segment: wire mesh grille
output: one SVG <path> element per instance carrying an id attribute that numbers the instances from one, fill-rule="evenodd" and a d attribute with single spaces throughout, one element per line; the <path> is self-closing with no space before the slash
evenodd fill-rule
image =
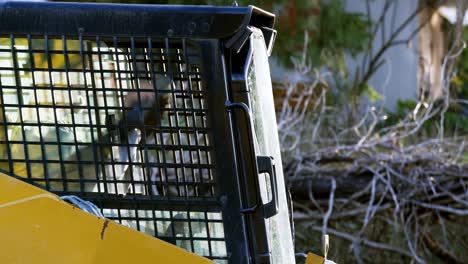
<path id="1" fill-rule="evenodd" d="M 122 209 L 104 209 L 103 212 L 106 217 L 122 224 L 141 231 L 147 234 L 159 237 L 159 238 L 200 255 L 207 256 L 216 260 L 217 263 L 227 263 L 226 258 L 226 248 L 224 240 L 224 231 L 221 214 L 216 212 L 171 211 L 159 210 L 144 210 Z"/>
<path id="2" fill-rule="evenodd" d="M 101 206 L 120 199 L 131 200 L 132 209 L 124 209 L 117 203 L 103 208 L 104 215 L 121 223 L 166 240 L 199 254 L 222 261 L 226 256 L 224 237 L 219 209 L 198 207 L 197 211 L 180 208 L 176 210 L 163 208 L 179 201 L 186 205 L 195 200 L 202 205 L 204 201 L 214 201 L 216 194 L 213 155 L 208 118 L 207 93 L 202 84 L 202 61 L 197 45 L 185 39 L 120 37 L 22 36 L 0 36 L 0 168 L 59 194 L 75 194 L 91 199 Z M 158 206 L 148 209 L 139 209 L 139 200 Z"/>

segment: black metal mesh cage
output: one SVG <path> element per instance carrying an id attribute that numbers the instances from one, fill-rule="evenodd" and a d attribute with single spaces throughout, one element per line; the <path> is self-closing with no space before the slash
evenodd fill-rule
<path id="1" fill-rule="evenodd" d="M 233 73 L 242 72 L 252 53 L 245 44 L 253 33 L 262 40 L 260 54 L 271 52 L 274 16 L 253 7 L 242 8 L 44 3 L 0 3 L 0 170 L 60 195 L 75 195 L 95 203 L 106 217 L 221 263 L 270 263 L 272 251 L 280 252 L 282 240 L 273 232 L 288 221 L 278 221 L 278 200 L 261 205 L 258 183 L 259 171 L 277 175 L 269 156 L 262 159 L 263 168 L 257 169 L 257 154 L 252 146 L 237 139 L 252 133 L 231 107 L 243 106 L 246 114 L 250 111 L 245 103 L 230 104 L 231 98 L 244 99 L 232 93 L 247 95 L 246 80 L 235 79 Z"/>
<path id="2" fill-rule="evenodd" d="M 105 216 L 149 234 L 162 238 L 198 254 L 221 260 L 227 257 L 220 209 L 212 202 L 216 192 L 213 170 L 215 166 L 212 157 L 211 131 L 207 119 L 206 92 L 201 83 L 200 53 L 196 46 L 186 39 L 118 37 L 88 37 L 16 35 L 0 37 L 0 75 L 2 123 L 0 168 L 59 194 L 75 194 L 91 200 L 101 207 Z M 177 203 L 193 201 L 194 209 L 177 208 Z"/>

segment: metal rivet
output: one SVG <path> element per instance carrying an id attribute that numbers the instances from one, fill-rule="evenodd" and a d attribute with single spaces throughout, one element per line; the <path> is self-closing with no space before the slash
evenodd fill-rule
<path id="1" fill-rule="evenodd" d="M 226 195 L 221 195 L 219 198 L 219 202 L 223 205 L 224 205 L 226 204 L 228 199 Z"/>
<path id="2" fill-rule="evenodd" d="M 167 32 L 167 36 L 170 37 L 172 37 L 174 33 L 175 32 L 171 29 L 170 28 Z"/>
<path id="3" fill-rule="evenodd" d="M 192 22 L 189 23 L 187 28 L 190 33 L 193 33 L 191 32 L 195 31 L 196 27 L 197 27 L 196 23 L 192 21 Z"/>

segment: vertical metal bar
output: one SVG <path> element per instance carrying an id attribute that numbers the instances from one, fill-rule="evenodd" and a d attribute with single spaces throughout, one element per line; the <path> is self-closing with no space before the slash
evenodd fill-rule
<path id="1" fill-rule="evenodd" d="M 84 83 L 84 89 L 86 92 L 86 100 L 88 116 L 90 131 L 91 138 L 93 151 L 93 156 L 97 158 L 96 151 L 96 146 L 94 140 L 94 135 L 92 121 L 91 108 L 91 104 L 88 86 L 87 81 L 87 77 L 86 72 L 87 74 L 86 65 L 86 53 L 84 45 L 84 42 L 83 35 L 80 31 L 79 37 L 80 51 L 80 55 L 82 63 L 82 71 Z M 79 173 L 80 181 L 80 191 L 85 193 L 84 177 L 83 173 L 80 169 Z M 82 164 L 85 166 L 90 166 L 87 164 Z M 96 175 L 96 178 L 98 178 L 98 175 Z M 89 63 L 91 64 L 91 60 Z M 96 167 L 97 169 L 97 164 Z M 83 166 L 78 166 L 81 167 Z"/>
<path id="2" fill-rule="evenodd" d="M 242 205 L 242 209 L 250 207 L 247 190 L 246 186 L 249 186 L 246 174 L 245 173 L 245 166 L 242 160 L 244 160 L 242 150 L 239 143 L 237 143 L 238 136 L 240 132 L 236 120 L 236 116 L 234 112 L 229 112 L 229 117 L 231 124 L 231 140 L 235 150 L 236 164 L 238 172 L 236 175 L 243 175 L 238 179 L 243 187 L 241 190 L 242 195 L 241 197 Z M 246 231 L 248 238 L 247 242 L 249 247 L 249 251 L 248 256 L 253 263 L 255 263 L 256 246 L 256 237 L 254 231 L 254 223 L 252 223 L 252 216 L 248 214 L 242 214 L 245 220 L 246 226 Z M 229 51 L 227 64 L 228 66 L 227 70 L 228 74 L 228 82 L 232 84 L 232 51 Z M 225 91 L 227 100 L 231 101 L 233 97 L 232 90 L 230 86 L 226 86 L 226 91 Z"/>
<path id="3" fill-rule="evenodd" d="M 37 123 L 39 134 L 41 153 L 42 157 L 43 171 L 43 175 L 47 175 L 49 174 L 48 167 L 46 161 L 46 151 L 44 145 L 44 139 L 42 133 L 42 128 L 40 116 L 39 105 L 38 107 L 39 101 L 37 94 L 37 89 L 35 77 L 35 73 L 34 72 L 36 68 L 35 63 L 33 50 L 32 46 L 32 42 L 31 35 L 27 34 L 28 44 L 28 50 L 29 58 L 31 66 L 31 76 L 33 92 L 34 92 L 35 107 L 37 118 Z"/>
<path id="4" fill-rule="evenodd" d="M 100 111 L 101 107 L 96 103 L 97 110 L 96 117 L 96 121 L 98 126 L 98 138 L 100 139 L 99 146 L 99 153 L 101 157 L 101 161 L 100 165 L 102 173 L 102 176 L 104 184 L 104 192 L 108 194 L 107 177 L 105 158 L 103 147 L 110 148 L 110 142 L 104 141 L 103 140 L 111 137 L 105 137 L 102 133 L 101 129 L 102 125 L 100 118 Z M 109 115 L 107 101 L 106 88 L 104 76 L 104 71 L 103 67 L 101 50 L 100 43 L 100 37 L 96 36 L 97 53 L 98 57 L 99 68 L 99 72 L 101 80 L 101 90 L 103 94 L 104 110 L 107 116 Z M 113 157 L 112 151 L 109 151 L 111 156 L 111 160 L 112 162 L 111 167 L 114 168 Z M 97 91 L 95 91 L 96 96 L 95 98 L 95 102 L 99 102 L 98 101 Z M 107 135 L 109 136 L 109 131 Z"/>
<path id="5" fill-rule="evenodd" d="M 171 209 L 169 212 L 169 219 L 171 224 L 170 224 L 173 240 L 174 238 L 174 242 L 175 244 L 177 239 L 177 235 L 176 231 L 175 226 L 177 222 L 177 221 L 174 220 L 173 212 Z"/>
<path id="6" fill-rule="evenodd" d="M 199 92 L 197 97 L 198 103 L 198 105 L 201 111 L 200 119 L 202 128 L 207 128 L 208 126 L 205 119 L 207 115 L 207 110 L 204 106 L 205 101 L 204 96 L 205 96 L 205 92 L 202 87 L 200 81 L 198 81 L 196 85 L 197 91 Z M 209 139 L 209 135 L 207 132 L 203 133 L 203 137 L 204 145 L 207 146 L 212 147 Z M 204 159 L 206 160 L 207 164 L 211 164 L 211 162 L 209 158 L 209 151 L 204 150 L 203 153 Z M 212 170 L 208 168 L 206 168 L 208 176 L 210 180 L 214 179 L 212 172 Z M 204 186 L 204 182 L 203 171 L 202 169 L 200 172 L 200 181 L 202 186 Z M 201 77 L 202 73 L 199 68 L 196 68 L 195 71 L 199 79 Z M 210 192 L 210 196 L 214 196 L 214 191 L 212 186 L 208 187 Z M 199 167 L 202 167 L 201 163 Z M 197 137 L 197 141 L 198 143 L 198 139 Z M 215 133 L 215 131 L 212 132 Z"/>
<path id="7" fill-rule="evenodd" d="M 169 123 L 170 129 L 171 127 L 170 133 L 171 143 L 179 147 L 176 149 L 180 152 L 182 152 L 180 148 L 180 135 L 179 133 L 180 129 L 178 125 L 178 114 L 176 109 L 177 107 L 177 103 L 175 95 L 175 89 L 173 85 L 171 85 L 171 93 L 173 105 L 172 109 L 174 113 L 173 112 L 175 124 L 172 124 L 172 120 L 169 113 L 168 115 Z M 165 60 L 163 60 L 165 67 L 166 72 L 173 78 L 174 74 L 172 71 L 171 67 L 170 52 L 170 48 L 169 39 L 165 37 Z M 181 192 L 179 176 L 179 170 L 177 166 L 174 166 L 176 179 L 177 196 L 181 198 Z M 176 151 L 172 150 L 174 163 L 177 161 Z M 177 138 L 173 132 L 172 128 L 176 128 Z M 179 139 L 179 141 L 176 140 Z"/>
<path id="8" fill-rule="evenodd" d="M 185 96 L 186 90 L 185 90 L 183 74 L 182 65 L 182 60 L 181 55 L 178 48 L 173 50 L 176 52 L 176 57 L 175 61 L 177 72 L 173 76 L 179 75 L 179 80 L 181 97 L 183 109 L 181 109 L 182 115 L 185 120 L 186 128 L 186 135 L 189 135 L 189 124 L 188 119 L 186 114 L 187 108 L 185 100 Z M 184 149 L 182 145 L 182 140 L 181 134 L 179 129 L 178 132 L 178 139 L 180 147 L 180 154 L 181 164 L 183 165 L 185 164 L 184 159 Z M 187 183 L 187 178 L 185 174 L 185 169 L 186 168 L 182 167 L 182 171 L 183 187 L 185 192 L 185 196 L 188 197 L 189 195 L 189 191 Z M 174 101 L 174 106 L 177 113 L 180 111 L 177 105 L 177 101 Z M 194 164 L 193 163 L 190 150 L 188 150 L 190 155 L 190 164 Z M 176 117 L 177 127 L 179 126 L 179 119 L 178 114 Z M 187 137 L 190 139 L 190 136 Z"/>
<path id="9" fill-rule="evenodd" d="M 151 180 L 151 169 L 149 165 L 149 159 L 148 154 L 149 156 L 148 145 L 149 137 L 152 133 L 147 134 L 148 127 L 147 129 L 148 124 L 146 124 L 146 120 L 144 120 L 143 128 L 141 132 L 141 142 L 140 146 L 143 150 L 143 155 L 139 155 L 144 159 L 143 163 L 144 165 L 142 169 L 144 178 L 142 184 L 146 184 L 145 185 L 147 192 L 152 199 L 152 195 L 153 196 Z M 144 54 L 140 54 L 143 59 L 143 62 L 137 62 L 137 65 L 144 65 L 145 67 L 144 75 L 146 76 L 148 73 L 147 71 L 151 69 L 147 67 L 150 60 L 148 55 L 151 51 L 147 49 L 145 53 L 144 48 L 141 48 Z M 144 116 L 146 111 L 151 111 L 153 110 L 152 106 L 146 109 L 146 107 L 141 107 Z M 155 101 L 153 104 L 158 102 L 158 98 L 159 98 L 157 93 L 154 94 Z M 148 37 L 146 44 L 150 47 L 151 45 L 151 41 Z M 153 91 L 156 83 L 152 82 Z M 150 79 L 151 77 L 151 71 L 150 73 Z M 160 119 L 159 123 L 160 125 L 161 121 Z M 150 129 L 154 129 L 151 126 Z M 148 87 L 144 90 L 149 89 Z M 148 92 L 147 90 L 143 92 Z M 161 108 L 156 108 L 159 110 Z M 136 69 L 139 71 L 140 69 Z"/>
<path id="10" fill-rule="evenodd" d="M 130 49 L 131 54 L 133 73 L 134 71 L 134 77 L 138 77 L 138 71 L 136 61 L 136 54 L 135 41 L 133 36 L 131 36 L 130 39 L 131 51 Z M 132 166 L 133 161 L 131 161 L 131 155 L 129 155 L 130 168 L 131 174 L 131 181 L 133 192 L 133 196 L 134 200 L 136 200 L 135 187 L 135 180 L 133 174 L 133 164 Z M 138 101 L 139 106 L 141 106 L 141 98 L 140 89 L 138 81 L 138 79 L 136 79 L 134 84 L 137 91 Z M 135 208 L 135 213 L 137 221 L 137 227 L 140 231 L 140 227 L 138 219 L 138 213 L 136 209 Z M 128 141 L 125 143 L 128 144 Z M 142 132 L 140 131 L 140 133 L 144 133 Z"/>
<path id="11" fill-rule="evenodd" d="M 4 137 L 4 142 L 2 140 L 2 144 L 4 143 L 6 148 L 7 159 L 9 168 L 9 172 L 12 173 L 14 172 L 14 165 L 11 148 L 8 136 L 8 122 L 6 114 L 6 110 L 4 101 L 2 80 L 1 71 L 0 72 L 0 105 L 1 109 L 0 116 L 2 122 L 3 128 L 2 127 L 5 139 Z M 5 153 L 0 153 L 3 154 Z"/>
<path id="12" fill-rule="evenodd" d="M 182 63 L 185 63 L 185 67 L 188 68 L 189 64 L 187 60 L 185 47 L 185 37 L 182 41 L 183 54 L 180 53 L 180 50 L 178 50 L 178 58 L 179 62 L 177 66 L 178 66 L 178 73 L 181 79 L 180 82 L 182 93 L 183 108 L 185 120 L 187 142 L 188 144 L 187 150 L 189 154 L 190 165 L 194 163 L 190 146 L 192 145 L 191 142 L 189 128 L 189 121 L 187 112 L 186 95 L 191 91 L 187 91 L 183 81 L 187 81 L 190 83 L 188 74 L 184 79 L 183 72 Z M 185 174 L 185 167 L 182 168 L 185 185 L 185 190 L 187 194 L 187 198 L 189 195 L 189 190 L 188 185 L 187 178 Z M 189 232 L 192 239 L 193 237 L 193 233 L 190 212 L 188 210 Z M 197 196 L 196 189 L 197 189 L 195 183 L 193 182 L 192 188 L 195 196 Z M 193 250 L 194 250 L 194 243 L 193 238 L 190 243 Z M 194 177 L 193 168 L 191 168 L 192 176 L 192 181 L 194 181 Z M 206 227 L 208 233 L 208 223 Z M 181 146 L 182 152 L 184 148 Z M 208 240 L 208 244 L 210 248 L 210 244 Z M 192 114 L 194 109 L 191 109 Z M 194 130 L 196 134 L 196 130 L 194 129 Z M 178 142 L 181 144 L 183 142 Z M 183 152 L 181 155 L 183 156 Z M 210 252 L 211 257 L 211 249 Z"/>
<path id="13" fill-rule="evenodd" d="M 94 162 L 96 177 L 95 175 L 96 181 L 97 189 L 99 193 L 101 192 L 100 179 L 99 174 L 101 166 L 103 177 L 105 176 L 105 170 L 102 166 L 103 161 L 104 162 L 102 150 L 103 145 L 101 141 L 103 137 L 101 130 L 101 125 L 99 111 L 100 109 L 98 99 L 97 89 L 95 77 L 95 73 L 93 56 L 92 43 L 88 41 L 87 46 L 87 51 L 89 66 L 89 72 L 91 77 L 92 93 L 93 102 L 96 124 L 93 124 L 92 120 L 91 113 L 89 114 L 89 118 L 91 130 L 91 136 L 93 147 Z M 93 127 L 96 127 L 98 137 L 96 142 L 94 138 Z M 92 106 L 89 103 L 88 106 Z"/>
<path id="14" fill-rule="evenodd" d="M 126 114 L 126 110 L 124 106 L 124 90 L 122 82 L 122 71 L 120 68 L 120 58 L 119 60 L 120 53 L 118 47 L 118 40 L 116 36 L 114 36 L 113 39 L 113 43 L 115 51 L 115 57 L 117 69 L 117 76 L 119 88 L 119 95 L 120 103 L 122 110 L 122 114 L 124 115 Z M 114 169 L 113 181 L 116 192 L 118 192 L 118 187 L 116 175 L 115 168 Z M 119 147 L 121 147 L 122 142 L 120 142 L 120 137 L 119 139 Z M 130 153 L 128 150 L 128 154 L 130 157 Z"/>
<path id="15" fill-rule="evenodd" d="M 61 143 L 59 131 L 59 122 L 57 114 L 57 108 L 55 96 L 55 92 L 54 81 L 52 75 L 52 71 L 53 67 L 50 49 L 49 44 L 49 39 L 48 35 L 45 35 L 45 50 L 47 62 L 47 68 L 49 80 L 49 87 L 51 92 L 52 100 L 52 107 L 54 115 L 54 119 L 55 133 L 57 140 L 56 146 L 57 146 L 59 157 L 59 165 L 61 169 L 61 173 L 63 178 L 64 170 L 62 158 L 62 152 L 60 146 Z M 50 182 L 50 177 L 55 175 L 45 174 L 46 181 L 46 185 L 47 189 L 51 189 Z M 51 164 L 50 160 L 48 160 L 48 164 Z"/>
<path id="16" fill-rule="evenodd" d="M 156 79 L 154 75 L 154 70 L 152 39 L 151 37 L 147 37 L 147 53 L 149 65 L 149 72 L 152 85 L 153 83 L 153 88 L 155 96 L 155 102 L 157 107 L 156 108 L 162 111 L 161 107 L 158 102 L 159 94 L 157 90 L 156 83 Z M 154 184 L 151 179 L 152 175 L 152 165 L 149 164 L 149 154 L 147 145 L 145 140 L 144 144 L 145 150 L 145 165 L 146 173 L 148 176 L 148 193 L 152 199 L 154 194 L 153 191 L 153 184 L 157 188 L 156 182 L 157 180 L 156 178 Z M 153 148 L 155 151 L 157 161 L 159 161 L 159 150 L 155 147 L 157 144 L 157 140 L 155 135 L 154 138 L 154 144 Z M 145 139 L 149 139 L 149 136 L 153 137 L 153 132 L 150 133 L 150 135 L 146 135 L 146 130 L 145 132 Z M 158 129 L 160 129 L 162 121 L 162 113 L 161 118 Z M 158 167 L 158 174 L 161 174 Z M 157 230 L 157 227 L 155 223 L 155 230 Z M 154 213 L 155 214 L 153 209 L 153 217 L 155 217 Z M 152 128 L 153 131 L 156 128 Z"/>
<path id="17" fill-rule="evenodd" d="M 61 109 L 62 108 L 57 108 L 57 102 L 55 98 L 55 87 L 53 83 L 52 72 L 52 70 L 56 70 L 53 66 L 53 64 L 51 56 L 51 52 L 48 45 L 49 39 L 47 39 L 46 42 L 46 47 L 47 47 L 46 51 L 48 62 L 48 67 L 50 83 L 50 86 L 52 90 L 52 94 L 51 92 L 52 97 L 54 112 L 55 125 L 56 125 L 55 133 L 57 138 L 57 145 L 59 156 L 59 163 L 61 174 L 61 180 L 64 191 L 67 187 L 66 180 L 66 174 L 64 162 L 63 158 L 62 147 L 63 142 L 61 142 L 60 130 L 61 126 L 58 124 L 60 123 L 58 119 L 57 113 L 57 109 Z M 49 177 L 51 176 L 53 175 L 49 175 Z M 48 38 L 47 34 L 46 37 Z M 57 41 L 57 39 L 54 40 Z"/>
<path id="18" fill-rule="evenodd" d="M 169 188 L 170 188 L 168 180 L 168 165 L 166 155 L 167 148 L 166 147 L 164 135 L 163 130 L 161 124 L 161 131 L 159 134 L 158 132 L 161 144 L 162 166 L 165 173 L 164 178 L 163 190 L 163 194 L 167 199 L 167 201 L 170 201 L 172 197 L 171 196 Z M 160 63 L 164 73 L 166 73 L 166 66 L 164 62 L 165 58 L 164 57 L 164 49 L 159 47 L 160 53 L 159 52 L 160 58 Z M 170 110 L 169 108 L 167 109 L 168 115 L 168 121 L 171 122 L 170 115 Z M 156 83 L 156 79 L 153 73 L 154 82 Z M 170 135 L 171 130 L 169 128 L 169 132 L 171 139 L 172 137 L 171 133 Z M 156 86 L 156 92 L 160 88 Z M 160 91 L 163 92 L 169 92 L 167 91 Z M 161 178 L 162 180 L 162 176 L 161 174 Z M 158 162 L 159 164 L 159 159 Z"/>
<path id="19" fill-rule="evenodd" d="M 68 47 L 67 42 L 68 40 L 65 35 L 62 35 L 62 50 L 64 58 L 67 87 L 69 98 L 68 98 L 70 106 L 71 111 L 71 115 L 73 135 L 73 146 L 75 147 L 76 159 L 77 164 L 67 165 L 73 168 L 71 169 L 76 169 L 79 175 L 83 175 L 83 170 L 81 164 L 81 155 L 79 155 L 79 150 L 77 134 L 76 126 L 75 113 L 74 115 L 75 108 L 73 102 L 72 89 L 70 79 L 70 62 L 68 54 Z M 67 178 L 68 169 L 63 175 L 63 177 L 65 182 L 69 181 L 69 184 L 65 184 L 64 192 L 68 190 L 68 185 L 74 183 Z M 73 180 L 78 180 L 77 178 Z M 78 181 L 78 185 L 80 184 Z"/>
<path id="20" fill-rule="evenodd" d="M 242 222 L 242 229 L 244 237 L 244 247 L 242 248 L 243 260 L 248 263 L 252 263 L 251 255 L 254 250 L 251 243 L 252 239 L 255 239 L 251 231 L 250 224 L 248 220 L 247 222 L 244 214 L 239 213 L 238 221 Z M 221 61 L 224 86 L 224 90 L 223 92 L 226 100 L 230 100 L 232 96 L 229 84 L 231 80 L 231 75 L 230 75 L 232 63 L 230 54 L 221 53 L 220 56 Z M 242 169 L 239 165 L 238 154 L 238 150 L 234 144 L 232 144 L 232 157 L 234 165 L 233 169 L 235 174 L 236 181 L 238 188 L 244 184 L 243 177 L 238 177 L 239 173 Z M 233 119 L 232 114 L 228 113 L 227 117 L 228 134 L 229 132 L 230 141 L 234 143 L 235 141 L 235 135 L 234 135 L 236 128 Z M 240 207 L 239 209 L 244 207 L 245 200 L 243 196 L 243 190 L 239 188 L 238 193 L 238 197 Z M 228 55 L 227 61 L 226 59 L 226 55 Z"/>
<path id="21" fill-rule="evenodd" d="M 18 101 L 20 108 L 24 106 L 23 94 L 22 89 L 21 80 L 17 58 L 17 54 L 15 44 L 15 39 L 13 35 L 14 34 L 10 34 L 10 47 L 12 56 L 13 68 L 15 79 L 15 83 L 17 91 L 17 95 Z"/>
<path id="22" fill-rule="evenodd" d="M 17 58 L 15 43 L 15 39 L 13 35 L 14 34 L 10 34 L 10 46 L 12 55 L 13 69 L 15 77 L 15 84 L 17 93 L 19 114 L 21 130 L 23 147 L 24 151 L 24 164 L 26 167 L 27 178 L 31 178 L 31 170 L 29 157 L 28 144 L 26 137 L 24 125 L 24 120 L 22 110 L 24 108 L 23 91 L 21 82 L 20 71 L 18 63 Z"/>
<path id="23" fill-rule="evenodd" d="M 135 48 L 134 37 L 130 35 L 130 52 L 131 56 L 128 60 L 130 61 L 126 62 L 131 66 L 131 71 L 133 72 L 133 76 L 136 78 L 138 77 L 136 66 L 136 57 Z M 133 175 L 134 174 L 133 169 L 133 165 L 134 161 L 131 160 L 131 157 L 130 148 L 128 148 L 129 166 L 130 171 L 131 179 L 130 179 L 133 191 L 133 198 L 136 199 L 134 189 L 135 191 L 135 183 Z M 137 79 L 131 81 L 133 88 L 131 92 L 135 92 L 134 90 L 137 92 L 138 104 L 141 105 L 141 100 L 139 86 L 138 79 Z M 129 145 L 128 141 L 124 144 Z"/>
<path id="24" fill-rule="evenodd" d="M 148 54 L 150 62 L 150 77 L 152 81 L 155 94 L 155 97 L 158 98 L 161 96 L 156 83 L 155 73 L 156 71 L 154 67 L 155 62 L 154 61 L 153 47 L 152 43 L 153 43 L 151 36 L 148 39 Z M 154 135 L 155 144 L 156 146 L 158 141 L 157 139 L 157 135 L 161 136 L 160 137 L 161 146 L 156 148 L 155 149 L 156 159 L 159 164 L 161 158 L 159 154 L 159 149 L 163 150 L 161 154 L 165 164 L 165 154 L 164 141 L 161 130 L 162 124 L 162 119 L 157 130 Z M 164 174 L 167 176 L 167 166 L 164 166 L 162 170 L 160 166 L 157 168 L 161 183 L 163 185 L 163 179 L 162 172 L 164 169 Z M 162 186 L 161 191 L 161 195 L 165 196 L 165 190 L 164 186 Z M 162 110 L 162 108 L 159 104 L 158 100 L 156 100 L 157 108 Z M 166 187 L 167 185 L 167 178 L 166 179 Z M 156 186 L 155 188 L 157 188 L 157 184 Z"/>

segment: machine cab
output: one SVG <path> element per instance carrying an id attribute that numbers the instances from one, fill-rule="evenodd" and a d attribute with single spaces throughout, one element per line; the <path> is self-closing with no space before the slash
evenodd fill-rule
<path id="1" fill-rule="evenodd" d="M 280 153 L 268 60 L 275 38 L 274 15 L 252 6 L 246 7 L 181 6 L 21 2 L 0 2 L 0 170 L 58 195 L 74 195 L 97 205 L 105 217 L 220 263 L 295 263 L 287 198 Z"/>

